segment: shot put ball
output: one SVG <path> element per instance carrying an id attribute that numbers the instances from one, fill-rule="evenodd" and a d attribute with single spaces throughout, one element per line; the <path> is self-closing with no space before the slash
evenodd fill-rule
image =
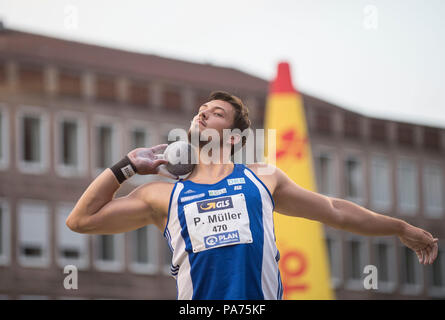
<path id="1" fill-rule="evenodd" d="M 168 145 L 164 152 L 164 159 L 168 161 L 166 165 L 166 169 L 172 174 L 179 176 L 185 175 L 191 172 L 196 164 L 192 163 L 194 149 L 188 142 L 184 141 L 177 141 Z"/>

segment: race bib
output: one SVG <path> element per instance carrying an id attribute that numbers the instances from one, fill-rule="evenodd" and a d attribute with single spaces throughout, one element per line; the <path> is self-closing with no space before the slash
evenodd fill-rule
<path id="1" fill-rule="evenodd" d="M 250 222 L 247 210 L 244 194 L 240 193 L 235 195 L 194 202 L 184 206 L 184 212 L 193 251 L 194 253 L 214 248 L 238 244 L 249 243 L 253 242 L 250 227 Z"/>

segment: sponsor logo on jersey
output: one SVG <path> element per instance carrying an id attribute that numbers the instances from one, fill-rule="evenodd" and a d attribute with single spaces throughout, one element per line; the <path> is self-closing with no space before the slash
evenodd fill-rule
<path id="1" fill-rule="evenodd" d="M 207 236 L 205 237 L 204 238 L 205 248 L 209 248 L 221 245 L 225 245 L 233 243 L 237 243 L 240 242 L 240 238 L 239 233 L 236 229 L 235 231 L 226 232 Z"/>
<path id="2" fill-rule="evenodd" d="M 205 193 L 201 193 L 199 194 L 183 197 L 181 197 L 180 200 L 182 202 L 190 201 L 191 200 L 204 197 L 205 195 Z"/>
<path id="3" fill-rule="evenodd" d="M 233 205 L 231 197 L 225 197 L 221 198 L 197 202 L 198 211 L 199 213 L 203 213 L 229 208 L 233 208 Z"/>
<path id="4" fill-rule="evenodd" d="M 227 193 L 227 189 L 225 188 L 221 188 L 223 189 L 213 190 L 208 190 L 209 194 L 209 196 L 217 196 L 222 194 Z"/>
<path id="5" fill-rule="evenodd" d="M 237 178 L 227 179 L 227 181 L 228 185 L 243 184 L 245 184 L 245 180 L 242 176 L 241 178 Z"/>

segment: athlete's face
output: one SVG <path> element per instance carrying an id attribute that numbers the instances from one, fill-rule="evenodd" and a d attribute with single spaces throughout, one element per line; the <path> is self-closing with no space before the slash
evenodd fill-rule
<path id="1" fill-rule="evenodd" d="M 231 129 L 234 119 L 234 110 L 233 106 L 229 103 L 225 101 L 219 100 L 213 100 L 208 102 L 207 102 L 200 106 L 198 112 L 192 120 L 190 130 L 193 131 L 198 130 L 201 132 L 206 129 L 215 129 L 220 135 L 220 137 L 223 137 L 223 129 Z"/>

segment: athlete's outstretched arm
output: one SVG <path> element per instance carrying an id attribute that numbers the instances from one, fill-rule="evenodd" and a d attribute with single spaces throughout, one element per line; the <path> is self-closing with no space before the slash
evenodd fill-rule
<path id="1" fill-rule="evenodd" d="M 106 234 L 119 233 L 134 230 L 148 224 L 153 224 L 160 225 L 161 223 L 156 215 L 156 208 L 153 207 L 156 193 L 159 192 L 159 183 L 153 183 L 144 185 L 137 188 L 128 195 L 124 197 L 114 198 L 116 192 L 120 186 L 113 172 L 108 168 L 101 173 L 89 186 L 78 201 L 66 221 L 66 225 L 72 230 L 79 233 L 100 234 Z M 163 151 L 167 145 L 159 145 L 152 148 L 141 148 L 131 151 L 128 155 L 131 161 L 136 167 L 139 174 L 155 174 L 159 172 L 159 166 L 167 161 L 155 158 L 155 153 Z"/>
<path id="2" fill-rule="evenodd" d="M 339 229 L 362 235 L 371 236 L 397 235 L 404 244 L 416 252 L 420 263 L 424 264 L 433 262 L 437 256 L 437 240 L 429 232 L 413 226 L 402 220 L 376 213 L 352 202 L 337 198 L 328 197 L 312 191 L 302 188 L 295 183 L 280 169 L 276 167 L 276 186 L 273 194 L 275 205 L 275 211 L 286 215 L 305 218 L 318 221 Z"/>

